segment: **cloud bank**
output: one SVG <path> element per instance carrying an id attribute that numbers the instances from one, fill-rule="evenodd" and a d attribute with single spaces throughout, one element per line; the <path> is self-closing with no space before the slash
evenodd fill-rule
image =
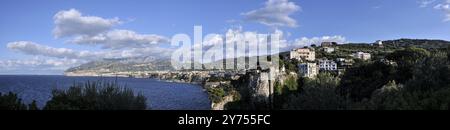
<path id="1" fill-rule="evenodd" d="M 243 15 L 245 20 L 248 21 L 259 22 L 257 23 L 263 24 L 268 26 L 283 27 L 283 26 L 288 27 L 296 27 L 298 26 L 297 22 L 294 18 L 290 17 L 290 15 L 301 10 L 301 7 L 293 2 L 289 2 L 288 0 L 268 0 L 263 8 L 258 9 L 243 13 L 240 15 Z"/>

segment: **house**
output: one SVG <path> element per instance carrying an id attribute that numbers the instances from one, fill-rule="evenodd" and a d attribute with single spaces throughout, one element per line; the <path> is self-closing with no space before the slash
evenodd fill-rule
<path id="1" fill-rule="evenodd" d="M 376 42 L 372 44 L 374 46 L 383 47 L 383 42 L 384 41 L 378 40 Z"/>
<path id="2" fill-rule="evenodd" d="M 347 68 L 353 65 L 353 60 L 352 59 L 338 58 L 337 57 L 336 61 L 338 65 L 338 68 Z"/>
<path id="3" fill-rule="evenodd" d="M 335 51 L 335 48 L 329 47 L 325 47 L 323 48 L 324 52 L 331 53 Z"/>
<path id="4" fill-rule="evenodd" d="M 300 76 L 310 78 L 315 78 L 316 76 L 319 72 L 319 70 L 316 64 L 317 63 L 302 63 L 298 65 L 298 68 Z"/>
<path id="5" fill-rule="evenodd" d="M 291 51 L 290 52 L 290 59 L 304 60 L 307 61 L 314 61 L 315 59 L 315 53 L 314 49 L 310 48 L 297 48 L 299 49 L 295 49 Z"/>
<path id="6" fill-rule="evenodd" d="M 319 61 L 318 59 L 319 66 L 319 70 L 322 71 L 336 71 L 337 69 L 337 63 L 335 61 L 331 60 L 324 59 L 320 59 Z"/>
<path id="7" fill-rule="evenodd" d="M 358 53 L 353 53 L 352 55 L 353 57 L 358 59 L 367 60 L 371 59 L 371 54 L 370 53 L 360 52 L 356 52 Z"/>

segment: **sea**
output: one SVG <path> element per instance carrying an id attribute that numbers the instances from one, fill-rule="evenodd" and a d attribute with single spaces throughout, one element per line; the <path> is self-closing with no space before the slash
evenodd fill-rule
<path id="1" fill-rule="evenodd" d="M 51 93 L 53 89 L 57 89 L 64 90 L 75 84 L 84 83 L 90 81 L 115 82 L 124 87 L 132 89 L 136 94 L 139 93 L 143 94 L 147 99 L 148 108 L 155 110 L 210 110 L 211 104 L 207 94 L 202 88 L 201 86 L 187 83 L 178 83 L 145 78 L 106 77 L 74 77 L 59 75 L 0 75 L 0 92 L 3 94 L 10 92 L 16 93 L 22 101 L 28 104 L 35 100 L 40 108 L 45 106 L 46 102 L 50 100 L 52 96 Z"/>

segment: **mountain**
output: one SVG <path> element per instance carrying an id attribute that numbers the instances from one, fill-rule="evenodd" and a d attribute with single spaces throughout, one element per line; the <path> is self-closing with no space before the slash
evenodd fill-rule
<path id="1" fill-rule="evenodd" d="M 152 57 L 134 57 L 136 58 L 132 58 L 110 59 L 104 59 L 96 61 L 92 61 L 81 65 L 77 67 L 70 68 L 64 72 L 67 72 L 65 73 L 72 72 L 82 72 L 80 71 L 89 72 L 122 72 L 126 71 L 130 72 L 143 71 L 166 70 L 171 70 L 173 69 L 170 64 L 170 60 L 163 59 L 159 59 Z"/>

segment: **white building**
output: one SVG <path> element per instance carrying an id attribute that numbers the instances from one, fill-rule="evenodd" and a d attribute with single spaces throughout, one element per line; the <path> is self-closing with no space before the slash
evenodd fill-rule
<path id="1" fill-rule="evenodd" d="M 329 47 L 325 47 L 323 48 L 324 52 L 331 53 L 335 51 L 335 48 Z"/>
<path id="2" fill-rule="evenodd" d="M 337 69 L 337 63 L 334 61 L 332 60 L 322 59 L 320 60 L 319 61 L 319 69 L 322 71 L 336 71 Z"/>
<path id="3" fill-rule="evenodd" d="M 376 40 L 376 44 L 379 46 L 382 46 L 383 45 L 383 41 L 379 40 L 377 42 Z"/>
<path id="4" fill-rule="evenodd" d="M 353 56 L 355 58 L 362 59 L 363 60 L 367 60 L 371 59 L 371 54 L 370 53 L 360 52 L 356 52 L 358 53 L 353 53 L 352 57 Z"/>
<path id="5" fill-rule="evenodd" d="M 313 49 L 307 48 L 297 48 L 299 49 L 295 49 L 290 52 L 290 59 L 304 60 L 309 61 L 314 61 L 315 59 L 315 51 Z"/>
<path id="6" fill-rule="evenodd" d="M 300 76 L 305 77 L 311 78 L 315 78 L 316 76 L 319 72 L 319 70 L 316 64 L 317 63 L 302 63 L 298 65 L 299 72 Z"/>
<path id="7" fill-rule="evenodd" d="M 340 67 L 344 67 L 345 68 L 351 66 L 352 66 L 354 61 L 352 59 L 338 58 L 337 57 L 336 61 Z"/>

